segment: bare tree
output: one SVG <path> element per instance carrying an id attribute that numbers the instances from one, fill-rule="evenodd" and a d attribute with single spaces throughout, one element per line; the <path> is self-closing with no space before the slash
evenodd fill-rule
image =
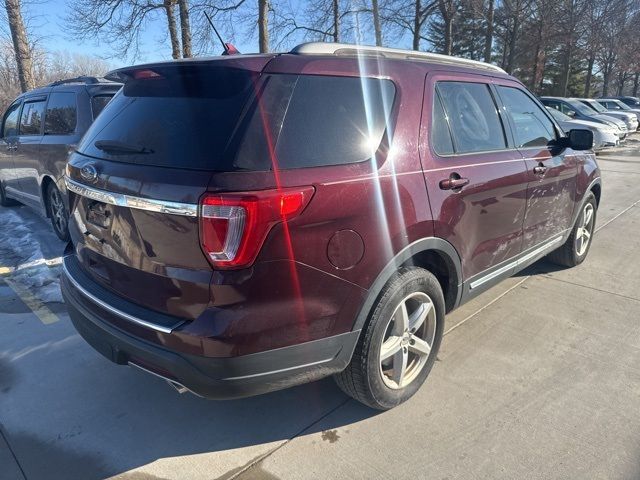
<path id="1" fill-rule="evenodd" d="M 488 0 L 488 4 L 486 16 L 487 25 L 486 30 L 485 36 L 484 59 L 485 62 L 490 62 L 492 56 L 493 38 L 494 26 L 494 22 L 495 0 Z"/>
<path id="2" fill-rule="evenodd" d="M 140 54 L 141 36 L 147 21 L 155 19 L 162 11 L 166 17 L 168 34 L 171 40 L 172 55 L 177 43 L 177 32 L 172 33 L 172 25 L 176 25 L 172 7 L 167 9 L 167 0 L 70 0 L 66 21 L 70 33 L 74 38 L 87 39 L 99 38 L 113 47 L 113 57 L 127 57 L 138 58 Z M 177 0 L 181 10 L 181 22 L 183 55 L 190 55 L 191 49 L 188 10 L 188 3 L 184 0 Z M 174 6 L 175 0 L 169 0 L 170 7 Z"/>
<path id="3" fill-rule="evenodd" d="M 35 88 L 33 73 L 32 56 L 22 15 L 21 0 L 5 0 L 5 4 L 9 26 L 13 43 L 13 47 L 15 55 L 20 86 L 23 92 Z"/>
<path id="4" fill-rule="evenodd" d="M 178 2 L 180 17 L 181 34 L 182 44 L 183 58 L 188 58 L 192 57 L 192 50 L 191 31 L 189 15 L 189 7 L 188 0 L 178 0 Z"/>
<path id="5" fill-rule="evenodd" d="M 456 0 L 438 0 L 438 8 L 444 24 L 444 42 L 443 53 L 447 55 L 452 55 L 453 37 L 453 25 L 457 11 L 458 4 Z"/>
<path id="6" fill-rule="evenodd" d="M 258 0 L 258 21 L 259 43 L 259 50 L 261 53 L 265 53 L 269 51 L 269 33 L 268 24 L 269 2 L 268 0 Z"/>
<path id="7" fill-rule="evenodd" d="M 180 58 L 180 43 L 177 32 L 177 28 L 174 11 L 175 4 L 175 0 L 164 0 L 164 6 L 166 14 L 167 19 L 169 36 L 171 41 L 172 53 L 172 58 L 176 59 Z"/>
<path id="8" fill-rule="evenodd" d="M 371 5 L 373 21 L 374 28 L 375 40 L 377 46 L 382 46 L 382 33 L 380 17 L 379 3 L 378 0 L 371 0 Z"/>

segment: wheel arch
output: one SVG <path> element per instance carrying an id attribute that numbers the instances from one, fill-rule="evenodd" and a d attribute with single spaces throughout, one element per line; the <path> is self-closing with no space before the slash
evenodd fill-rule
<path id="1" fill-rule="evenodd" d="M 415 266 L 427 269 L 435 275 L 441 285 L 445 297 L 446 311 L 449 312 L 459 304 L 462 291 L 462 269 L 460 257 L 454 247 L 448 242 L 440 238 L 432 237 L 417 240 L 403 249 L 386 265 L 373 283 L 356 319 L 353 330 L 358 330 L 362 329 L 372 309 L 384 286 L 400 267 Z"/>

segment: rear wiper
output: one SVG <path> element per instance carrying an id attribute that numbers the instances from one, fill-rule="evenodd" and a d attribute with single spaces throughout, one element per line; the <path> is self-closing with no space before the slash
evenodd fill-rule
<path id="1" fill-rule="evenodd" d="M 95 147 L 99 149 L 108 153 L 116 155 L 121 154 L 151 154 L 155 151 L 142 146 L 133 145 L 122 142 L 115 140 L 99 140 L 94 143 Z"/>

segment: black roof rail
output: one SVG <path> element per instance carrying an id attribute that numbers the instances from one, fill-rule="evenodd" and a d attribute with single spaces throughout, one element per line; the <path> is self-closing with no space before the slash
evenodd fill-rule
<path id="1" fill-rule="evenodd" d="M 72 83 L 96 84 L 99 83 L 113 83 L 107 79 L 91 76 L 80 76 L 72 78 L 58 80 L 47 85 L 52 87 L 55 86 Z"/>

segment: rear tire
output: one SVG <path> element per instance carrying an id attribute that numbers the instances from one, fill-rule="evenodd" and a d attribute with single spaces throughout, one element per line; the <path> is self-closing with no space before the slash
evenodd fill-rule
<path id="1" fill-rule="evenodd" d="M 53 229 L 59 239 L 65 242 L 69 241 L 68 222 L 69 215 L 63 199 L 62 194 L 54 183 L 50 183 L 47 188 L 46 205 Z"/>
<path id="2" fill-rule="evenodd" d="M 8 198 L 7 197 L 1 181 L 0 183 L 0 205 L 5 207 L 14 206 L 18 204 L 18 202 L 12 199 Z"/>
<path id="3" fill-rule="evenodd" d="M 404 402 L 416 393 L 427 377 L 435 361 L 443 335 L 445 308 L 443 292 L 435 276 L 426 270 L 416 267 L 407 267 L 399 270 L 384 287 L 361 334 L 350 363 L 345 370 L 335 376 L 336 383 L 349 396 L 374 409 L 387 410 Z"/>
<path id="4" fill-rule="evenodd" d="M 550 254 L 548 258 L 551 262 L 568 267 L 573 267 L 582 263 L 585 259 L 590 249 L 595 228 L 597 209 L 598 205 L 595 195 L 591 192 L 589 192 L 584 203 L 582 204 L 580 213 L 569 237 L 565 243 L 559 248 Z"/>

